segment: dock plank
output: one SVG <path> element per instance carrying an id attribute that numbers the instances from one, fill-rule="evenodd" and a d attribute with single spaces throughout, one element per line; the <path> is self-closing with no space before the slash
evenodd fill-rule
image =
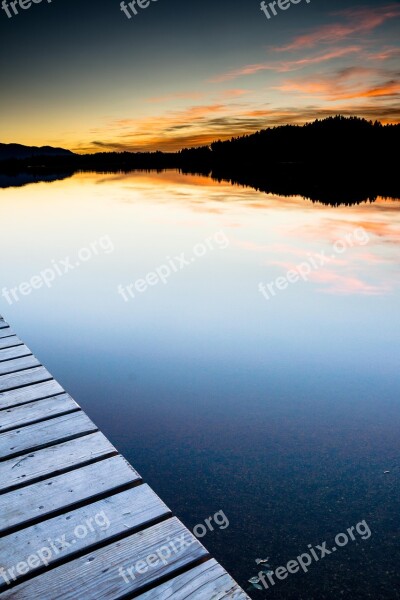
<path id="1" fill-rule="evenodd" d="M 51 554 L 46 561 L 49 566 L 83 551 L 88 551 L 94 546 L 107 540 L 111 541 L 117 537 L 136 530 L 140 527 L 148 526 L 157 519 L 170 516 L 170 511 L 148 485 L 145 484 L 96 502 L 6 536 L 0 539 L 0 564 L 7 569 L 27 560 L 31 554 L 35 554 L 43 547 L 49 548 Z M 38 562 L 30 568 L 30 574 L 43 569 L 43 562 Z M 17 582 L 25 574 L 16 574 Z M 0 579 L 0 590 L 3 583 Z"/>
<path id="2" fill-rule="evenodd" d="M 0 362 L 11 360 L 28 356 L 32 354 L 30 350 L 23 344 L 20 345 L 3 349 L 0 348 Z"/>
<path id="3" fill-rule="evenodd" d="M 89 600 L 114 600 L 136 592 L 147 585 L 156 583 L 160 578 L 173 573 L 178 569 L 190 565 L 195 561 L 208 556 L 207 552 L 197 539 L 189 532 L 179 520 L 174 517 L 127 537 L 46 572 L 3 592 L 1 600 L 31 600 L 36 597 L 42 600 L 75 600 L 80 597 Z M 142 573 L 135 571 L 134 579 L 128 575 L 127 569 L 140 564 Z M 151 566 L 144 572 L 143 562 L 152 555 Z M 163 547 L 166 560 L 162 561 L 157 556 L 157 551 L 162 552 Z M 172 541 L 178 551 L 174 552 L 168 544 Z M 124 569 L 126 579 L 121 575 L 120 568 Z M 170 556 L 166 556 L 169 547 Z"/>
<path id="4" fill-rule="evenodd" d="M 9 327 L 8 322 L 7 324 L 3 318 L 0 318 L 0 329 L 7 327 Z"/>
<path id="5" fill-rule="evenodd" d="M 82 410 L 68 414 L 21 428 L 11 430 L 0 435 L 0 460 L 4 460 L 12 457 L 48 446 L 56 443 L 60 443 L 81 435 L 95 432 L 98 429 Z"/>
<path id="6" fill-rule="evenodd" d="M 0 411 L 0 433 L 26 425 L 35 423 L 59 415 L 76 410 L 81 410 L 77 403 L 67 394 L 65 393 L 58 396 L 30 403 Z"/>
<path id="7" fill-rule="evenodd" d="M 52 379 L 50 373 L 43 367 L 36 367 L 22 372 L 0 376 L 0 392 L 11 390 L 20 387 Z"/>
<path id="8" fill-rule="evenodd" d="M 34 367 L 40 366 L 40 362 L 32 355 L 12 360 L 7 360 L 3 362 L 0 362 L 0 376 L 3 375 L 14 373 L 28 369 Z"/>
<path id="9" fill-rule="evenodd" d="M 18 486 L 26 485 L 30 482 L 51 476 L 81 465 L 116 452 L 116 450 L 102 433 L 98 432 L 83 437 L 26 454 L 21 457 L 8 460 L 0 463 L 0 492 L 10 491 Z"/>
<path id="10" fill-rule="evenodd" d="M 21 345 L 24 343 L 15 335 L 14 335 L 1 339 L 0 340 L 0 349 L 9 348 L 15 346 Z"/>
<path id="11" fill-rule="evenodd" d="M 0 339 L 9 337 L 14 335 L 14 333 L 10 327 L 6 326 L 6 327 L 0 329 Z"/>
<path id="12" fill-rule="evenodd" d="M 195 567 L 171 580 L 164 583 L 153 589 L 138 596 L 137 600 L 248 600 L 251 598 L 245 593 L 225 570 L 220 566 L 214 558 Z"/>
<path id="13" fill-rule="evenodd" d="M 119 455 L 48 479 L 11 492 L 0 495 L 0 533 L 17 526 L 26 526 L 40 518 L 44 519 L 63 509 L 68 510 L 76 504 L 94 499 L 99 496 L 112 493 L 119 488 L 140 481 L 140 476 L 123 457 Z"/>
<path id="14" fill-rule="evenodd" d="M 52 379 L 45 382 L 33 384 L 28 386 L 1 393 L 0 394 L 0 412 L 5 409 L 50 397 L 54 397 L 59 394 L 64 393 L 64 389 L 60 385 L 60 384 L 53 379 Z"/>

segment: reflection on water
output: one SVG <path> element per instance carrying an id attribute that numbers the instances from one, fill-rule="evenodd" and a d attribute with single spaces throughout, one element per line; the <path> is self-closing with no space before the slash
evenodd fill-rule
<path id="1" fill-rule="evenodd" d="M 21 187 L 29 184 L 43 182 L 52 182 L 64 179 L 68 177 L 72 176 L 72 173 L 58 174 L 51 173 L 47 174 L 43 174 L 42 172 L 28 172 L 26 173 L 22 173 L 10 174 L 0 173 L 0 189 L 3 188 L 3 189 L 11 187 Z"/>
<path id="2" fill-rule="evenodd" d="M 280 599 L 392 598 L 398 561 L 396 536 L 399 506 L 399 286 L 400 201 L 377 198 L 375 202 L 336 208 L 310 202 L 298 196 L 280 197 L 199 176 L 186 176 L 173 171 L 161 173 L 104 174 L 84 173 L 62 180 L 0 191 L 2 223 L 1 250 L 1 288 L 13 289 L 55 262 L 78 256 L 80 250 L 107 235 L 115 251 L 100 254 L 57 279 L 51 287 L 43 286 L 10 305 L 3 295 L 0 310 L 46 365 L 189 528 L 221 509 L 229 517 L 230 527 L 205 538 L 204 543 L 246 588 L 255 573 L 256 557 L 269 556 L 268 564 L 273 570 L 305 550 L 365 519 L 373 534 L 367 542 L 354 543 L 313 566 L 307 574 L 295 574 L 267 590 L 269 597 Z M 171 275 L 165 284 L 151 285 L 125 303 L 117 288 L 137 282 L 179 255 L 192 256 L 193 248 L 223 231 L 230 243 L 223 251 L 211 251 Z M 307 278 L 289 283 L 267 302 L 258 284 L 275 281 L 319 255 L 330 259 L 312 270 Z M 334 253 L 335 245 L 338 240 L 348 240 L 343 251 Z M 251 597 L 263 599 L 266 592 L 255 587 Z"/>
<path id="3" fill-rule="evenodd" d="M 204 177 L 209 176 L 215 181 L 229 183 L 234 185 L 247 186 L 259 191 L 284 197 L 301 196 L 317 203 L 321 203 L 332 206 L 345 205 L 351 206 L 365 202 L 375 202 L 379 197 L 394 198 L 400 198 L 400 185 L 394 169 L 380 169 L 363 167 L 362 171 L 353 165 L 343 166 L 288 163 L 278 163 L 264 173 L 253 171 L 246 164 L 240 172 L 235 168 L 216 170 L 207 169 L 203 172 L 197 173 L 185 170 L 179 171 L 191 176 L 200 175 Z M 50 167 L 30 167 L 28 173 L 24 172 L 22 166 L 7 174 L 0 173 L 0 188 L 16 186 L 23 186 L 34 182 L 45 181 L 53 181 L 71 176 L 76 172 L 69 168 L 58 168 L 59 173 L 53 173 Z M 126 176 L 133 173 L 125 170 L 118 170 L 110 168 L 102 172 L 124 172 Z M 156 172 L 162 173 L 163 169 Z"/>

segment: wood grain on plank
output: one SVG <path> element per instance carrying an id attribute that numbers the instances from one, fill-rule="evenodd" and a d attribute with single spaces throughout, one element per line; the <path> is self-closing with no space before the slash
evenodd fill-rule
<path id="1" fill-rule="evenodd" d="M 4 375 L 0 376 L 0 392 L 3 392 L 27 385 L 42 382 L 46 380 L 52 379 L 50 373 L 43 367 L 37 367 L 9 375 Z"/>
<path id="2" fill-rule="evenodd" d="M 64 393 L 58 396 L 10 408 L 6 410 L 0 411 L 0 433 L 26 425 L 30 424 L 75 410 L 81 409 L 68 394 Z"/>
<path id="3" fill-rule="evenodd" d="M 119 488 L 140 481 L 139 475 L 122 456 L 118 455 L 84 467 L 65 473 L 8 493 L 0 495 L 0 533 L 17 526 L 26 526 L 33 521 L 40 518 L 46 519 L 52 514 L 63 509 L 68 510 L 76 504 L 84 501 L 88 501 L 106 493 L 110 494 Z"/>
<path id="4" fill-rule="evenodd" d="M 3 349 L 0 348 L 0 362 L 5 361 L 10 361 L 8 360 L 24 357 L 31 355 L 31 351 L 24 344 L 20 345 Z"/>
<path id="5" fill-rule="evenodd" d="M 0 411 L 14 406 L 18 406 L 26 403 L 54 396 L 65 392 L 58 382 L 53 379 L 50 380 L 42 383 L 34 384 L 24 387 L 6 392 L 0 393 Z"/>
<path id="6" fill-rule="evenodd" d="M 155 583 L 162 577 L 173 573 L 178 569 L 207 556 L 207 552 L 197 539 L 188 531 L 178 519 L 173 518 L 94 551 L 72 561 L 54 568 L 11 589 L 7 589 L 2 592 L 2 600 L 31 600 L 36 597 L 42 600 L 73 600 L 80 598 L 87 600 L 113 600 L 140 590 L 143 586 Z M 165 560 L 160 560 L 157 555 L 157 551 L 164 552 Z M 134 579 L 128 575 L 127 569 L 133 567 Z M 126 579 L 121 575 L 120 568 L 125 572 Z M 176 546 L 176 553 L 171 546 L 171 542 Z M 146 561 L 151 555 L 150 567 Z"/>
<path id="7" fill-rule="evenodd" d="M 32 355 L 24 357 L 6 361 L 0 362 L 0 375 L 4 375 L 14 373 L 34 367 L 40 366 L 40 362 Z"/>
<path id="8" fill-rule="evenodd" d="M 174 578 L 145 593 L 138 596 L 138 600 L 245 600 L 250 600 L 250 598 L 238 585 L 224 569 L 213 559 L 212 559 Z"/>
<path id="9" fill-rule="evenodd" d="M 102 433 L 98 432 L 83 437 L 26 454 L 20 457 L 8 460 L 0 463 L 0 492 L 9 491 L 14 488 L 42 478 L 49 477 L 65 470 L 85 464 L 91 461 L 111 454 L 117 451 Z"/>
<path id="10" fill-rule="evenodd" d="M 64 514 L 9 535 L 0 538 L 0 564 L 7 569 L 22 562 L 26 562 L 29 556 L 38 552 L 42 547 L 49 548 L 51 554 L 46 561 L 50 566 L 81 551 L 88 551 L 94 546 L 107 540 L 111 541 L 115 538 L 143 526 L 147 526 L 156 519 L 170 516 L 170 511 L 155 493 L 145 484 Z M 38 562 L 28 571 L 32 573 L 43 568 L 43 562 Z M 16 573 L 17 581 L 24 575 Z M 53 541 L 53 546 L 49 545 L 49 540 Z M 2 582 L 0 579 L 0 590 Z"/>
<path id="11" fill-rule="evenodd" d="M 98 429 L 82 410 L 65 415 L 21 428 L 11 430 L 0 435 L 0 459 L 3 460 L 24 453 L 39 449 L 57 443 L 63 442 L 83 434 L 93 433 Z"/>

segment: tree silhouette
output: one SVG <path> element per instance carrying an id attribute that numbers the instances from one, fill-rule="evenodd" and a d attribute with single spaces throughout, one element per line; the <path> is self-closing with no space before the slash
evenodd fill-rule
<path id="1" fill-rule="evenodd" d="M 0 172 L 8 174 L 26 172 L 66 173 L 78 170 L 92 170 L 104 172 L 128 172 L 135 169 L 148 170 L 178 169 L 182 172 L 209 175 L 216 179 L 253 187 L 258 190 L 283 195 L 302 195 L 313 200 L 335 205 L 357 203 L 367 200 L 374 201 L 377 196 L 400 198 L 400 186 L 397 175 L 397 151 L 400 140 L 400 124 L 383 124 L 378 121 L 373 122 L 360 118 L 337 115 L 302 125 L 286 125 L 264 129 L 253 134 L 232 138 L 226 141 L 216 141 L 209 146 L 187 149 L 174 153 L 153 152 L 147 153 L 114 152 L 80 155 L 66 152 L 62 155 L 47 154 L 43 156 L 32 153 L 29 158 L 20 159 L 0 160 Z"/>

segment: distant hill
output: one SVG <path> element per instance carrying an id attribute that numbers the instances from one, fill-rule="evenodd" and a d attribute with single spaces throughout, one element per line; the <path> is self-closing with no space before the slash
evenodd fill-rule
<path id="1" fill-rule="evenodd" d="M 104 152 L 93 154 L 79 155 L 65 149 L 46 146 L 40 148 L 13 144 L 0 144 L 0 161 L 21 161 L 34 158 L 30 165 L 62 166 L 93 169 L 167 168 L 177 168 L 194 167 L 202 172 L 221 167 L 230 168 L 234 165 L 247 172 L 254 170 L 268 172 L 271 164 L 306 164 L 323 164 L 327 166 L 337 165 L 370 164 L 389 165 L 397 161 L 396 151 L 400 142 L 400 124 L 383 124 L 378 121 L 373 122 L 357 117 L 344 117 L 339 115 L 303 125 L 286 125 L 268 128 L 249 135 L 214 142 L 208 146 L 184 149 L 178 152 Z M 39 161 L 39 157 L 48 157 L 46 161 Z"/>
<path id="2" fill-rule="evenodd" d="M 271 163 L 307 163 L 331 165 L 336 164 L 346 165 L 361 164 L 391 164 L 395 162 L 395 153 L 400 141 L 400 125 L 383 125 L 377 121 L 373 122 L 355 117 L 344 117 L 339 115 L 303 125 L 289 125 L 269 128 L 250 135 L 234 138 L 230 140 L 214 142 L 211 146 L 213 165 L 220 164 L 226 166 L 235 164 L 248 169 L 261 168 L 267 172 Z"/>
<path id="3" fill-rule="evenodd" d="M 368 200 L 373 201 L 378 196 L 400 198 L 400 181 L 398 175 L 398 149 L 400 145 L 400 124 L 384 124 L 354 117 L 344 117 L 340 115 L 302 125 L 288 125 L 269 128 L 256 133 L 223 141 L 216 141 L 208 146 L 185 149 L 178 152 L 105 152 L 93 154 L 79 155 L 63 149 L 47 147 L 41 148 L 0 144 L 0 173 L 13 177 L 4 185 L 17 185 L 17 174 L 22 185 L 27 182 L 22 175 L 28 173 L 30 178 L 50 180 L 52 175 L 67 176 L 77 171 L 128 172 L 136 169 L 145 170 L 179 169 L 184 173 L 193 173 L 211 176 L 218 181 L 225 180 L 241 185 L 249 186 L 264 192 L 290 196 L 298 194 L 328 204 L 352 204 Z"/>
<path id="4" fill-rule="evenodd" d="M 34 146 L 28 146 L 17 144 L 6 144 L 0 143 L 0 160 L 21 159 L 28 159 L 32 157 L 49 156 L 71 156 L 75 155 L 71 151 L 60 148 L 56 148 L 49 146 L 38 147 Z"/>

